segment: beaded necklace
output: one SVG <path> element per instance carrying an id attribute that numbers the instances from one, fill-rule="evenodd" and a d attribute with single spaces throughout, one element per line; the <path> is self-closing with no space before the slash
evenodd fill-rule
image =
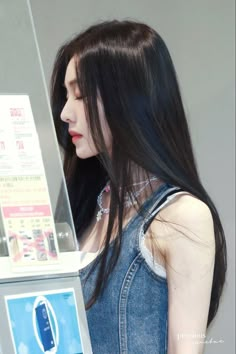
<path id="1" fill-rule="evenodd" d="M 158 178 L 156 177 L 151 177 L 151 178 L 140 182 L 134 183 L 133 186 L 137 186 L 142 185 L 142 186 L 138 191 L 134 192 L 133 196 L 131 197 L 128 195 L 125 196 L 125 201 L 124 206 L 126 207 L 130 207 L 138 203 L 137 202 L 136 200 L 135 200 L 148 185 L 150 181 L 158 180 Z M 110 210 L 110 208 L 103 208 L 102 201 L 103 197 L 103 193 L 109 193 L 110 191 L 110 183 L 108 180 L 108 182 L 105 186 L 100 193 L 97 198 L 97 202 L 99 209 L 97 213 L 96 218 L 97 222 L 99 222 L 104 214 L 109 214 Z"/>

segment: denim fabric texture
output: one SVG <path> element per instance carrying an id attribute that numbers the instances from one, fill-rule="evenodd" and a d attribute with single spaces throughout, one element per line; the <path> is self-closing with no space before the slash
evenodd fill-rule
<path id="1" fill-rule="evenodd" d="M 168 327 L 168 288 L 166 278 L 159 276 L 152 271 L 141 254 L 139 246 L 140 232 L 149 225 L 153 218 L 153 211 L 158 208 L 165 202 L 168 196 L 180 191 L 181 189 L 168 183 L 164 183 L 145 201 L 140 210 L 128 223 L 125 227 L 123 231 L 121 251 L 118 261 L 108 280 L 107 284 L 102 294 L 97 301 L 87 312 L 87 317 L 93 352 L 95 354 L 167 354 Z M 97 266 L 86 280 L 88 274 L 94 264 L 101 256 L 101 253 L 95 260 L 80 271 L 80 276 L 85 303 L 90 297 L 95 285 L 95 280 L 97 273 Z M 114 242 L 111 242 L 108 255 L 110 257 Z"/>

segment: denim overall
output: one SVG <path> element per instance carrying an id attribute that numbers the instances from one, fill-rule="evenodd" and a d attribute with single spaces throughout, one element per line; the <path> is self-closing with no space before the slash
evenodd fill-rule
<path id="1" fill-rule="evenodd" d="M 149 213 L 157 210 L 167 199 L 167 197 L 182 190 L 168 183 L 164 183 L 145 201 L 140 210 L 128 223 L 123 231 L 123 235 L 120 255 L 117 263 L 109 278 L 103 293 L 96 302 L 87 312 L 87 317 L 93 352 L 95 354 L 166 354 L 167 350 L 168 328 L 167 324 L 168 314 L 168 290 L 166 278 L 160 276 L 154 273 L 148 265 L 140 252 L 139 243 L 140 232 L 145 231 L 155 215 Z M 80 271 L 80 275 L 85 303 L 89 299 L 95 284 L 96 268 L 90 275 L 87 281 L 85 282 L 86 277 L 94 262 L 94 261 Z M 111 254 L 113 243 L 110 243 L 109 255 Z"/>

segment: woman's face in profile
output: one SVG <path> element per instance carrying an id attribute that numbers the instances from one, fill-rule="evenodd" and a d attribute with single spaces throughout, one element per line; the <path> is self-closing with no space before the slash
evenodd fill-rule
<path id="1" fill-rule="evenodd" d="M 72 142 L 75 146 L 76 155 L 82 159 L 85 159 L 90 157 L 95 156 L 100 153 L 96 148 L 90 132 L 85 112 L 84 103 L 80 93 L 76 77 L 76 70 L 75 61 L 73 57 L 69 63 L 66 70 L 64 82 L 65 87 L 67 92 L 67 99 L 65 104 L 61 113 L 61 117 L 62 121 L 68 123 L 68 131 L 71 136 Z M 97 100 L 98 110 L 102 129 L 106 147 L 109 153 L 111 153 L 111 149 L 112 141 L 111 133 L 106 121 L 102 105 L 100 100 Z"/>

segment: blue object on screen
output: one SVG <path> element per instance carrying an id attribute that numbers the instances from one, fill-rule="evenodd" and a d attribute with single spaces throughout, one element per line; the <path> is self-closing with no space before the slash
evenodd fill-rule
<path id="1" fill-rule="evenodd" d="M 52 326 L 51 327 L 51 322 L 49 316 L 48 310 L 46 304 L 42 301 L 35 309 L 37 322 L 40 334 L 44 351 L 48 351 L 54 348 L 55 348 L 55 343 Z"/>

